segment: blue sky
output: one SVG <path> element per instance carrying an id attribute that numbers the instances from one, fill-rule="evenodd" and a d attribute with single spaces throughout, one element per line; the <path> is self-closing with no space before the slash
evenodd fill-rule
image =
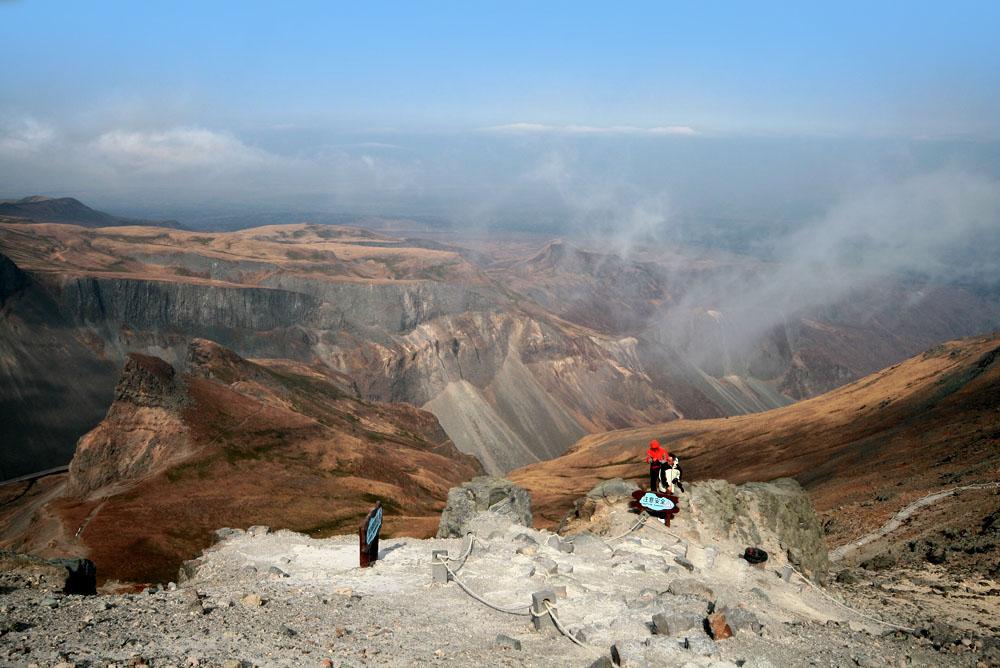
<path id="1" fill-rule="evenodd" d="M 448 215 L 484 215 L 505 197 L 524 203 L 570 196 L 594 183 L 612 184 L 608 203 L 636 197 L 668 198 L 680 212 L 797 216 L 821 210 L 861 180 L 893 180 L 945 167 L 997 172 L 996 148 L 1000 132 L 1000 51 L 996 39 L 1000 2 L 688 3 L 485 2 L 356 3 L 334 2 L 78 2 L 46 0 L 0 0 L 0 197 L 65 193 L 115 205 L 310 195 L 319 206 L 333 209 L 435 200 Z M 760 164 L 768 165 L 774 179 L 762 178 Z"/>
<path id="2" fill-rule="evenodd" d="M 1000 50 L 995 43 L 1000 7 L 996 2 L 678 3 L 500 2 L 496 3 L 188 2 L 66 2 L 23 0 L 0 3 L 3 109 L 43 116 L 55 106 L 69 106 L 96 122 L 109 115 L 136 125 L 175 123 L 229 126 L 234 130 L 289 124 L 353 131 L 390 127 L 400 130 L 463 130 L 518 123 L 564 126 L 682 126 L 706 133 L 954 134 L 996 136 L 1000 117 Z"/>

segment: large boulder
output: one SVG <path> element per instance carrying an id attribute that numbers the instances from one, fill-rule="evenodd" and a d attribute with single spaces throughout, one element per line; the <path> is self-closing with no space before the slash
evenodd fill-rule
<path id="1" fill-rule="evenodd" d="M 449 490 L 447 503 L 439 523 L 437 538 L 460 537 L 486 523 L 501 524 L 514 524 L 528 527 L 532 527 L 531 500 L 529 493 L 506 478 L 491 476 L 481 476 Z"/>
<path id="2" fill-rule="evenodd" d="M 818 581 L 825 581 L 829 570 L 828 554 L 821 523 L 806 492 L 795 479 L 783 478 L 768 482 L 753 482 L 735 486 L 723 480 L 712 480 L 690 483 L 688 491 L 680 497 L 679 509 L 682 515 L 689 516 L 701 525 L 701 531 L 744 544 L 762 548 L 779 562 L 786 562 Z"/>
<path id="3" fill-rule="evenodd" d="M 14 572 L 26 577 L 36 577 L 49 588 L 68 594 L 96 595 L 96 568 L 93 562 L 84 558 L 46 560 L 36 556 L 0 550 L 0 572 Z"/>
<path id="4" fill-rule="evenodd" d="M 618 478 L 614 478 L 597 483 L 584 497 L 575 500 L 573 507 L 556 528 L 556 533 L 565 533 L 577 521 L 588 522 L 603 509 L 615 506 L 627 505 L 632 499 L 632 493 L 640 488 L 633 482 Z"/>

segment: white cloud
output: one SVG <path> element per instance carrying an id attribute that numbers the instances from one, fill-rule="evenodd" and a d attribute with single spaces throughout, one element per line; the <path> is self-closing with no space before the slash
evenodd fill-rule
<path id="1" fill-rule="evenodd" d="M 25 118 L 18 121 L 5 123 L 0 132 L 0 154 L 8 157 L 19 158 L 27 157 L 38 153 L 43 150 L 55 140 L 55 131 L 49 126 L 30 118 Z"/>
<path id="2" fill-rule="evenodd" d="M 482 128 L 484 132 L 507 134 L 528 134 L 539 133 L 577 135 L 698 135 L 697 131 L 687 126 L 659 126 L 647 128 L 623 125 L 615 126 L 599 126 L 573 125 L 557 126 L 523 122 Z"/>
<path id="3" fill-rule="evenodd" d="M 200 128 L 176 128 L 160 132 L 142 132 L 122 130 L 109 131 L 96 138 L 91 146 L 110 162 L 118 166 L 147 172 L 166 173 L 191 169 L 208 169 L 220 171 L 238 170 L 260 166 L 273 160 L 273 156 L 262 150 L 246 145 L 233 135 Z"/>

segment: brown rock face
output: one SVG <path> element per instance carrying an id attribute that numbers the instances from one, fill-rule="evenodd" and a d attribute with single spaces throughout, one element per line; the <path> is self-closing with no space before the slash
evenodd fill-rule
<path id="1" fill-rule="evenodd" d="M 187 369 L 180 372 L 161 359 L 134 354 L 128 357 L 105 421 L 81 439 L 70 470 L 70 493 L 49 503 L 38 512 L 62 524 L 45 535 L 27 528 L 21 534 L 8 530 L 0 513 L 0 539 L 44 555 L 52 537 L 87 555 L 96 565 L 101 578 L 145 582 L 174 580 L 183 561 L 209 545 L 212 532 L 222 526 L 242 527 L 263 524 L 318 536 L 354 532 L 375 501 L 383 502 L 385 535 L 431 536 L 449 489 L 484 472 L 476 459 L 457 451 L 433 415 L 412 406 L 364 401 L 358 397 L 351 379 L 326 367 L 287 360 L 250 361 L 213 342 L 197 338 L 186 351 Z"/>
<path id="2" fill-rule="evenodd" d="M 190 454 L 193 448 L 190 431 L 181 418 L 180 412 L 190 401 L 184 381 L 169 364 L 157 358 L 133 353 L 127 359 L 115 392 L 115 398 L 104 420 L 99 426 L 81 438 L 70 466 L 71 485 L 79 495 L 85 495 L 120 481 L 140 478 L 162 468 L 170 462 Z"/>
<path id="3" fill-rule="evenodd" d="M 710 614 L 707 619 L 709 630 L 712 638 L 716 641 L 732 637 L 733 633 L 731 628 L 727 622 L 725 608 Z"/>

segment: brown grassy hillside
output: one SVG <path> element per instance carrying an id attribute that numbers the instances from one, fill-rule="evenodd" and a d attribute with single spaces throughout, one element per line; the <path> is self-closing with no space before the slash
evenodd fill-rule
<path id="1" fill-rule="evenodd" d="M 185 372 L 178 373 L 162 360 L 142 355 L 130 356 L 117 388 L 115 401 L 103 423 L 82 438 L 70 469 L 70 480 L 52 500 L 39 508 L 24 532 L 2 535 L 4 547 L 47 555 L 84 553 L 97 564 L 99 577 L 133 581 L 174 580 L 180 563 L 208 545 L 210 533 L 219 527 L 264 524 L 319 536 L 354 532 L 376 499 L 384 502 L 386 535 L 432 536 L 449 488 L 482 473 L 477 461 L 455 449 L 432 415 L 409 406 L 362 401 L 350 392 L 349 380 L 318 367 L 287 361 L 250 362 L 209 341 L 197 340 L 190 347 Z M 17 503 L 3 506 L 5 524 L 19 511 Z"/>
<path id="2" fill-rule="evenodd" d="M 680 457 L 687 481 L 720 477 L 735 483 L 791 476 L 803 483 L 829 524 L 831 546 L 839 545 L 876 527 L 911 500 L 947 487 L 1000 480 L 1000 339 L 1000 334 L 954 341 L 817 398 L 760 414 L 701 421 L 683 420 L 657 426 L 617 431 L 582 438 L 565 457 L 517 469 L 509 477 L 532 492 L 537 522 L 550 527 L 560 520 L 576 499 L 602 479 L 622 477 L 644 484 L 648 475 L 643 453 L 652 438 Z M 1000 505 L 994 491 L 965 494 L 962 508 L 937 518 L 938 528 L 954 523 L 975 526 L 982 516 Z M 961 520 L 973 499 L 973 515 Z"/>

